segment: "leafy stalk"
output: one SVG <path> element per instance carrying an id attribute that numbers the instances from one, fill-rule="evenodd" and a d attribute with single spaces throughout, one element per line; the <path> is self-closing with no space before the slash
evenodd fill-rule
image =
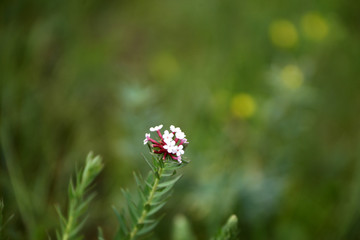
<path id="1" fill-rule="evenodd" d="M 85 167 L 76 174 L 76 182 L 70 181 L 68 192 L 69 204 L 67 218 L 65 218 L 58 207 L 57 208 L 58 213 L 60 217 L 61 224 L 60 231 L 56 233 L 58 240 L 65 240 L 78 239 L 78 234 L 85 222 L 86 218 L 80 221 L 86 210 L 90 202 L 94 197 L 94 193 L 86 197 L 85 196 L 89 187 L 95 178 L 100 172 L 102 170 L 103 166 L 100 156 L 93 157 L 93 153 L 89 153 L 87 157 Z"/>
<path id="2" fill-rule="evenodd" d="M 153 161 L 151 162 L 145 158 L 146 162 L 150 165 L 151 171 L 145 180 L 138 174 L 134 173 L 135 180 L 137 184 L 139 198 L 136 204 L 127 190 L 122 190 L 127 202 L 127 215 L 124 210 L 120 213 L 115 209 L 114 210 L 118 218 L 120 226 L 119 231 L 117 235 L 117 239 L 133 240 L 140 236 L 148 233 L 156 227 L 160 219 L 152 216 L 156 213 L 165 205 L 172 189 L 176 182 L 180 179 L 181 175 L 176 176 L 176 169 L 183 167 L 185 163 L 181 164 L 170 162 L 164 162 L 161 157 L 157 157 L 153 156 Z"/>

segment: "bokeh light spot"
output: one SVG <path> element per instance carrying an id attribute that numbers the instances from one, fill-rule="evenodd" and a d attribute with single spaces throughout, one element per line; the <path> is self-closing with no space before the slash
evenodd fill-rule
<path id="1" fill-rule="evenodd" d="M 285 86 L 291 89 L 296 89 L 300 87 L 303 84 L 304 78 L 303 74 L 301 70 L 298 66 L 291 64 L 289 64 L 282 69 L 280 74 L 281 76 L 281 78 Z"/>
<path id="2" fill-rule="evenodd" d="M 270 38 L 273 44 L 276 46 L 283 48 L 291 48 L 295 46 L 297 44 L 298 40 L 298 35 L 297 31 L 295 27 L 290 21 L 286 20 L 275 20 L 277 21 L 273 21 L 271 25 L 269 30 Z"/>
<path id="3" fill-rule="evenodd" d="M 329 31 L 329 26 L 327 22 L 319 13 L 314 12 L 310 12 L 308 13 L 302 17 L 301 24 L 302 29 L 305 36 L 306 37 L 311 40 L 316 41 L 320 41 L 322 40 L 328 35 Z"/>
<path id="4" fill-rule="evenodd" d="M 232 100 L 231 105 L 232 114 L 237 117 L 242 118 L 248 118 L 254 115 L 254 114 L 256 110 L 256 104 L 252 96 L 248 94 L 244 93 L 240 93 L 240 94 L 235 95 Z"/>

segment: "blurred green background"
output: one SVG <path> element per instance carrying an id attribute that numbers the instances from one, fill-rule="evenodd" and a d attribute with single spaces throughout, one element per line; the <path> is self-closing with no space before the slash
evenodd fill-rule
<path id="1" fill-rule="evenodd" d="M 1 156 L 0 167 L 0 197 L 4 199 L 6 216 L 16 214 L 5 230 L 10 239 L 48 239 L 59 225 L 54 205 L 66 206 L 67 185 L 76 168 L 82 166 L 90 149 L 104 158 L 105 167 L 94 189 L 98 194 L 89 211 L 89 219 L 84 231 L 86 239 L 95 239 L 97 226 L 102 226 L 107 239 L 111 239 L 117 228 L 116 218 L 110 206 L 122 207 L 124 202 L 119 188 L 135 189 L 132 171 L 146 173 L 148 168 L 140 155 L 148 150 L 142 143 L 148 128 L 159 124 L 180 126 L 191 142 L 185 155 L 191 160 L 164 211 L 166 215 L 154 233 L 152 239 L 171 239 L 177 222 L 186 225 L 198 240 L 209 239 L 233 212 L 239 217 L 240 239 L 360 239 L 360 35 L 360 3 L 353 0 L 287 1 L 175 0 L 133 1 L 68 1 L 22 0 L 24 1 L 0 1 Z"/>

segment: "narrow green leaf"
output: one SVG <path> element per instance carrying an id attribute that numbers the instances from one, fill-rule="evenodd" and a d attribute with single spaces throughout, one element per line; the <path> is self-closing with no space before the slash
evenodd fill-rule
<path id="1" fill-rule="evenodd" d="M 163 203 L 158 204 L 160 205 L 151 206 L 151 208 L 149 212 L 148 211 L 148 216 L 150 216 L 160 210 L 166 203 L 167 202 L 163 202 Z"/>
<path id="2" fill-rule="evenodd" d="M 139 198 L 142 206 L 146 201 L 146 198 L 144 193 L 141 188 L 139 188 L 137 189 L 139 196 Z"/>
<path id="3" fill-rule="evenodd" d="M 165 197 L 161 196 L 163 195 L 159 196 L 157 194 L 159 193 L 155 193 L 152 203 L 152 205 L 157 205 L 164 202 L 168 201 L 168 199 L 172 196 L 169 194 Z"/>
<path id="4" fill-rule="evenodd" d="M 165 177 L 169 177 L 173 175 L 172 172 L 167 172 L 169 173 L 162 173 L 162 175 L 160 176 Z"/>
<path id="5" fill-rule="evenodd" d="M 157 189 L 156 196 L 162 196 L 166 193 L 170 191 L 173 187 L 173 185 L 170 185 L 164 188 Z"/>
<path id="6" fill-rule="evenodd" d="M 153 185 L 152 187 L 152 183 L 150 183 L 147 181 L 145 182 L 147 187 L 150 189 L 152 189 Z"/>
<path id="7" fill-rule="evenodd" d="M 159 188 L 166 187 L 170 185 L 172 185 L 176 183 L 182 176 L 183 175 L 180 175 L 175 178 L 169 181 L 165 181 L 165 182 L 159 184 L 158 186 Z"/>
<path id="8" fill-rule="evenodd" d="M 142 182 L 141 181 L 137 174 L 134 172 L 133 173 L 134 177 L 138 187 L 140 188 L 142 186 Z"/>
<path id="9" fill-rule="evenodd" d="M 77 223 L 77 224 L 75 228 L 74 227 L 72 231 L 69 235 L 70 240 L 73 237 L 77 234 L 78 234 L 81 229 L 85 224 L 85 223 L 88 218 L 87 215 L 81 222 Z"/>
<path id="10" fill-rule="evenodd" d="M 142 235 L 147 233 L 154 229 L 157 225 L 158 223 L 158 221 L 155 222 L 151 224 L 149 224 L 145 226 L 139 231 L 138 230 L 138 235 Z"/>
<path id="11" fill-rule="evenodd" d="M 73 183 L 71 180 L 69 186 L 68 191 L 68 195 L 70 200 L 71 199 L 75 197 L 76 195 Z"/>
<path id="12" fill-rule="evenodd" d="M 112 207 L 114 212 L 115 212 L 115 216 L 116 215 L 120 225 L 120 229 L 121 229 L 124 235 L 128 234 L 128 225 L 127 227 L 126 222 L 123 216 L 124 216 L 124 214 L 120 214 L 114 206 Z"/>
<path id="13" fill-rule="evenodd" d="M 87 199 L 83 200 L 83 202 L 78 206 L 76 210 L 75 209 L 76 214 L 80 215 L 84 213 L 86 211 L 89 204 L 95 197 L 96 196 L 93 192 L 93 194 L 89 195 Z"/>
<path id="14" fill-rule="evenodd" d="M 175 175 L 176 175 L 176 170 L 164 170 L 163 175 L 162 173 L 162 177 L 171 177 Z"/>
<path id="15" fill-rule="evenodd" d="M 143 222 L 144 224 L 148 224 L 153 223 L 158 220 L 154 219 L 145 219 Z"/>
<path id="16" fill-rule="evenodd" d="M 142 155 L 144 159 L 150 167 L 153 172 L 157 171 L 156 170 L 154 167 L 143 154 Z"/>
<path id="17" fill-rule="evenodd" d="M 160 166 L 161 168 L 160 163 L 161 161 L 157 159 L 157 156 L 156 158 L 153 154 L 152 157 L 153 165 L 156 166 L 154 167 L 158 169 Z"/>
<path id="18" fill-rule="evenodd" d="M 176 164 L 169 163 L 165 166 L 165 170 L 176 170 L 182 168 L 183 166 L 182 164 L 174 163 Z"/>
<path id="19" fill-rule="evenodd" d="M 129 213 L 132 220 L 134 224 L 137 222 L 138 217 L 139 217 L 137 212 L 136 210 L 136 206 L 134 202 L 132 200 L 130 195 L 128 191 L 126 191 L 123 189 L 121 189 L 122 192 L 126 199 Z"/>
<path id="20" fill-rule="evenodd" d="M 63 227 L 66 223 L 66 219 L 61 212 L 60 208 L 57 204 L 55 207 L 55 208 L 59 216 L 60 220 L 60 227 L 63 228 Z"/>
<path id="21" fill-rule="evenodd" d="M 154 180 L 154 174 L 153 176 L 154 173 L 150 171 L 145 181 L 146 182 L 152 183 Z"/>

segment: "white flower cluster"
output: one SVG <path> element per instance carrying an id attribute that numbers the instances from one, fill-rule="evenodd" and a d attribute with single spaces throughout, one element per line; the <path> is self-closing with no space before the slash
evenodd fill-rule
<path id="1" fill-rule="evenodd" d="M 181 157 L 184 153 L 184 145 L 182 144 L 188 144 L 185 133 L 181 131 L 181 129 L 172 125 L 170 127 L 170 131 L 167 130 L 166 129 L 162 135 L 159 130 L 164 126 L 160 125 L 155 127 L 151 127 L 149 131 L 154 132 L 156 131 L 161 139 L 159 142 L 156 141 L 150 138 L 150 134 L 148 133 L 145 134 L 144 144 L 147 144 L 149 141 L 153 143 L 152 146 L 159 150 L 154 150 L 154 152 L 160 154 L 164 154 L 163 160 L 168 155 L 173 159 L 179 161 L 177 162 L 181 163 Z"/>

